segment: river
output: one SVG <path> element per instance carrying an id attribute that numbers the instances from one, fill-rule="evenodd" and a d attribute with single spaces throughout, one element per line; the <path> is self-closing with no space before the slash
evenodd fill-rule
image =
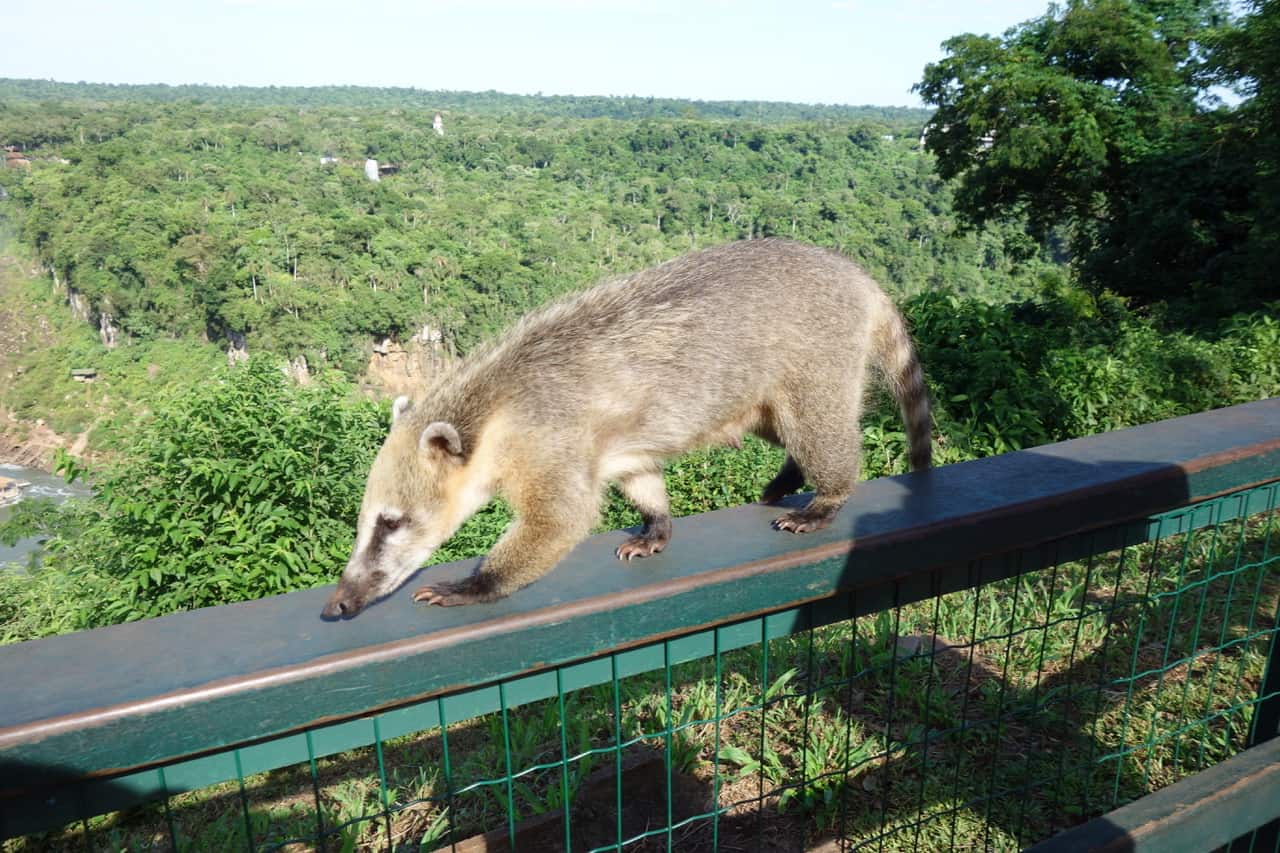
<path id="1" fill-rule="evenodd" d="M 69 484 L 62 478 L 52 474 L 8 463 L 0 463 L 0 476 L 31 484 L 23 491 L 23 499 L 50 498 L 60 503 L 71 497 L 88 495 L 90 489 L 82 483 Z M 0 544 L 0 566 L 13 561 L 25 566 L 31 554 L 39 549 L 39 539 L 31 538 L 18 541 L 13 547 Z M 11 512 L 11 507 L 0 508 L 0 522 L 7 520 Z"/>

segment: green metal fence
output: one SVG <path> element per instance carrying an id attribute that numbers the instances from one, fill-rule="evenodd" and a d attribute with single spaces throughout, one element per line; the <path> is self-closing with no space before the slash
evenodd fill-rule
<path id="1" fill-rule="evenodd" d="M 866 485 L 862 516 L 881 514 L 883 526 L 788 556 L 731 561 L 732 568 L 661 579 L 662 597 L 613 594 L 603 615 L 548 588 L 552 604 L 415 638 L 358 647 L 357 662 L 333 675 L 325 656 L 259 671 L 251 693 L 194 675 L 185 694 L 172 682 L 83 715 L 58 712 L 0 728 L 2 835 L 68 825 L 6 842 L 14 849 L 242 849 L 799 850 L 826 843 L 843 850 L 1019 849 L 1243 755 L 1255 757 L 1280 726 L 1280 404 L 1268 402 L 1007 457 L 926 481 L 901 477 Z M 1187 849 L 1209 849 L 1239 836 L 1239 849 L 1280 850 L 1271 821 L 1280 816 L 1280 791 L 1257 797 L 1276 777 L 1256 776 L 1250 809 L 1216 815 L 1232 831 L 1179 837 Z M 39 643 L 0 651 L 0 679 L 64 659 L 68 644 L 39 659 Z M 696 521 L 702 536 L 733 539 L 741 513 Z M 387 660 L 405 699 L 388 701 L 377 667 Z M 909 487 L 900 516 L 874 501 L 877 487 L 899 497 Z M 490 634 L 510 673 L 490 679 Z M 980 494 L 993 506 L 954 508 L 957 494 Z M 145 756 L 132 743 L 132 722 L 151 737 Z M 343 711 L 349 693 L 365 694 L 368 710 Z M 226 709 L 248 706 L 256 720 L 248 727 Z M 1158 828 L 1151 849 L 1171 849 Z M 1135 446 L 1153 453 L 1135 467 Z M 938 499 L 910 505 L 922 489 Z M 557 625 L 577 639 L 560 643 Z"/>

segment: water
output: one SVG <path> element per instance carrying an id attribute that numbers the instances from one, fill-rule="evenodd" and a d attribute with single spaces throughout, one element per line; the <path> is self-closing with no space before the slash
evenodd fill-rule
<path id="1" fill-rule="evenodd" d="M 23 491 L 23 499 L 46 498 L 60 503 L 71 497 L 88 495 L 90 489 L 82 483 L 68 484 L 64 479 L 56 475 L 8 463 L 0 463 L 0 476 L 32 484 Z M 39 539 L 31 538 L 18 541 L 13 547 L 0 544 L 0 566 L 8 562 L 15 562 L 26 566 L 30 555 L 39 550 Z M 0 522 L 6 521 L 11 512 L 11 507 L 0 508 Z"/>

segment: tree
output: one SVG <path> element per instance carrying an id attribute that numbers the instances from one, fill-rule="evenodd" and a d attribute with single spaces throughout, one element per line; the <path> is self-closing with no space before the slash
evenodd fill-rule
<path id="1" fill-rule="evenodd" d="M 1208 86 L 1217 81 L 1210 48 L 1231 29 L 1223 0 L 1070 0 L 1065 7 L 1051 6 L 1047 14 L 1012 28 L 1001 37 L 962 35 L 943 43 L 949 56 L 927 67 L 915 91 L 939 109 L 927 128 L 927 143 L 944 178 L 956 179 L 956 209 L 969 224 L 1025 220 L 1034 235 L 1044 241 L 1057 228 L 1067 228 L 1083 280 L 1097 289 L 1109 288 L 1144 302 L 1197 293 L 1207 286 L 1233 286 L 1237 298 L 1262 295 L 1245 283 L 1229 282 L 1230 259 L 1245 253 L 1253 210 L 1250 157 L 1236 134 L 1239 115 L 1209 103 Z"/>
<path id="2" fill-rule="evenodd" d="M 1253 212 L 1246 257 L 1235 271 L 1257 292 L 1276 294 L 1274 260 L 1280 252 L 1280 3 L 1275 0 L 1252 0 L 1247 5 L 1250 13 L 1242 19 L 1240 26 L 1223 34 L 1212 56 L 1215 70 L 1222 81 L 1235 86 L 1246 99 L 1236 113 L 1235 136 L 1250 166 L 1249 194 Z"/>

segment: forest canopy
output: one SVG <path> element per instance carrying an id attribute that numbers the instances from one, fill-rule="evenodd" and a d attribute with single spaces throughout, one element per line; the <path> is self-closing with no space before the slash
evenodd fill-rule
<path id="1" fill-rule="evenodd" d="M 561 116 L 562 98 L 540 101 L 546 113 L 507 115 L 482 110 L 446 113 L 442 134 L 433 130 L 434 109 L 353 107 L 344 90 L 314 94 L 321 105 L 303 108 L 258 105 L 272 93 L 233 104 L 147 98 L 150 87 L 129 89 L 138 99 L 100 100 L 104 87 L 0 82 L 0 141 L 19 147 L 31 160 L 30 170 L 1 172 L 23 239 L 49 271 L 131 339 L 204 336 L 216 341 L 243 334 L 252 350 L 264 349 L 347 366 L 372 337 L 404 337 L 429 323 L 453 350 L 462 352 L 533 305 L 610 273 L 641 268 L 700 245 L 779 234 L 845 250 L 902 294 L 941 289 L 992 295 L 1030 291 L 1041 268 L 1018 227 L 995 227 L 973 234 L 954 234 L 949 191 L 917 144 L 925 112 L 849 108 L 817 121 L 798 121 L 798 112 L 760 104 L 761 120 L 649 117 L 633 120 Z M 377 183 L 363 174 L 370 157 L 387 171 Z"/>
<path id="2" fill-rule="evenodd" d="M 740 119 L 767 123 L 826 120 L 921 124 L 930 113 L 927 109 L 867 105 L 857 106 L 758 101 L 714 101 L 632 96 L 520 95 L 493 91 L 473 92 L 393 87 L 329 86 L 303 87 L 263 87 L 199 85 L 64 83 L 46 80 L 0 78 L 0 99 L 39 101 L 87 100 L 102 103 L 137 102 L 186 102 L 225 106 L 292 107 L 333 107 L 386 110 L 406 109 L 507 116 L 525 114 L 571 118 L 608 118 L 626 120 L 669 118 Z"/>
<path id="3" fill-rule="evenodd" d="M 998 36 L 960 35 L 945 42 L 946 57 L 928 66 L 916 91 L 937 110 L 926 129 L 927 143 L 942 177 L 956 182 L 956 212 L 969 224 L 1024 220 L 1042 241 L 1055 232 L 1066 235 L 1082 282 L 1095 290 L 1110 289 L 1144 303 L 1193 297 L 1197 311 L 1221 312 L 1280 295 L 1272 268 L 1280 222 L 1277 212 L 1277 68 L 1280 62 L 1280 2 L 1249 0 L 1242 18 L 1233 21 L 1228 0 L 1071 0 Z M 1227 106 L 1220 95 L 1233 89 L 1241 102 Z"/>

